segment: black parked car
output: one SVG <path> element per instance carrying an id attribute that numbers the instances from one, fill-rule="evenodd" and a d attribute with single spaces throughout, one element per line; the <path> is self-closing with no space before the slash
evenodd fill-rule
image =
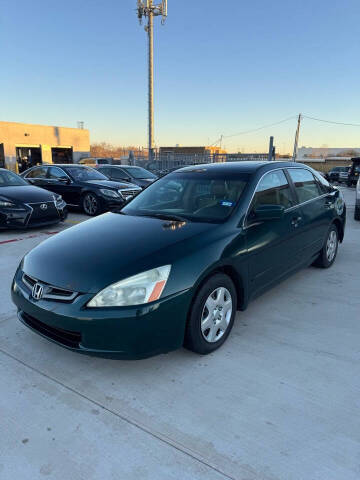
<path id="1" fill-rule="evenodd" d="M 352 163 L 348 169 L 348 173 L 347 186 L 351 187 L 356 185 L 359 179 L 360 175 L 360 157 L 356 157 L 358 158 L 352 158 Z"/>
<path id="2" fill-rule="evenodd" d="M 66 218 L 67 214 L 66 205 L 61 196 L 55 193 L 51 193 L 47 191 L 37 187 L 29 185 L 24 179 L 12 172 L 5 169 L 0 168 L 0 229 L 11 228 L 20 228 L 35 227 L 58 223 Z"/>
<path id="3" fill-rule="evenodd" d="M 333 167 L 326 175 L 327 180 L 331 182 L 339 182 L 339 176 L 341 172 L 346 173 L 348 172 L 348 167 L 343 166 L 339 166 L 337 167 Z"/>
<path id="4" fill-rule="evenodd" d="M 137 185 L 121 182 L 113 182 L 96 170 L 90 167 L 83 165 L 68 164 L 64 165 L 45 165 L 34 167 L 24 172 L 22 176 L 30 183 L 62 195 L 69 206 L 78 207 L 82 208 L 87 215 L 94 216 L 104 211 L 109 210 L 123 206 L 128 199 L 138 194 L 141 190 Z"/>
<path id="5" fill-rule="evenodd" d="M 142 188 L 145 188 L 156 180 L 158 177 L 149 171 L 141 167 L 120 165 L 122 166 L 113 165 L 101 166 L 96 169 L 111 180 L 116 181 L 123 181 L 130 182 Z"/>
<path id="6" fill-rule="evenodd" d="M 339 243 L 343 241 L 346 218 L 346 208 L 341 191 L 305 165 L 281 162 L 235 162 L 189 167 L 170 174 L 152 184 L 127 204 L 120 212 L 103 215 L 65 231 L 39 245 L 25 256 L 16 272 L 11 291 L 21 321 L 34 331 L 58 344 L 82 353 L 123 358 L 140 358 L 173 350 L 183 345 L 200 354 L 212 353 L 225 342 L 233 326 L 237 310 L 244 310 L 252 299 L 298 270 L 311 264 L 328 269 L 336 259 Z"/>

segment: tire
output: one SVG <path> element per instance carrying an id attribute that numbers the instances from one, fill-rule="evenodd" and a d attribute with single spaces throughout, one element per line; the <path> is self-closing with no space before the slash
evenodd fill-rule
<path id="1" fill-rule="evenodd" d="M 235 287 L 230 278 L 224 274 L 218 273 L 209 278 L 202 286 L 195 296 L 188 318 L 185 335 L 184 343 L 184 347 L 196 353 L 204 355 L 208 354 L 218 349 L 226 340 L 230 333 L 233 326 L 237 307 L 237 295 Z"/>
<path id="2" fill-rule="evenodd" d="M 90 192 L 87 192 L 83 197 L 82 202 L 82 206 L 85 213 L 89 216 L 95 216 L 101 213 L 101 207 L 100 200 L 94 193 Z"/>
<path id="3" fill-rule="evenodd" d="M 331 267 L 334 262 L 336 258 L 338 249 L 339 241 L 339 233 L 337 228 L 335 224 L 332 224 L 329 229 L 326 238 L 324 245 L 319 255 L 319 256 L 313 264 L 315 266 L 321 268 L 327 268 Z"/>
<path id="4" fill-rule="evenodd" d="M 354 217 L 355 220 L 360 221 L 360 206 L 356 206 L 355 208 Z"/>

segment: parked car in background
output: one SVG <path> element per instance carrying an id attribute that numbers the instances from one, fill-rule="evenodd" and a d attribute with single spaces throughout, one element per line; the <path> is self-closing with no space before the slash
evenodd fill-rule
<path id="1" fill-rule="evenodd" d="M 70 207 L 81 207 L 85 213 L 90 216 L 94 216 L 106 211 L 123 206 L 127 200 L 138 194 L 141 190 L 137 185 L 121 182 L 113 182 L 93 168 L 83 165 L 71 164 L 58 165 L 45 165 L 34 167 L 24 172 L 22 175 L 26 180 L 32 184 L 46 189 L 61 195 Z"/>
<path id="2" fill-rule="evenodd" d="M 339 177 L 338 182 L 341 183 L 348 183 L 349 175 L 349 168 L 351 167 L 346 167 L 346 170 L 342 171 L 339 173 Z"/>
<path id="3" fill-rule="evenodd" d="M 350 187 L 356 185 L 358 181 L 360 174 L 360 158 L 352 158 L 352 163 L 350 167 L 349 166 L 348 174 L 347 185 Z"/>
<path id="4" fill-rule="evenodd" d="M 111 180 L 116 181 L 125 181 L 137 185 L 143 189 L 155 181 L 158 177 L 149 171 L 141 167 L 136 166 L 120 165 L 122 166 L 115 165 L 100 166 L 96 169 L 103 174 Z"/>
<path id="5" fill-rule="evenodd" d="M 339 176 L 341 172 L 346 173 L 348 172 L 348 167 L 343 166 L 339 166 L 337 167 L 333 167 L 326 175 L 327 180 L 331 182 L 338 182 L 339 180 Z"/>
<path id="6" fill-rule="evenodd" d="M 78 164 L 85 165 L 95 167 L 99 165 L 108 165 L 113 163 L 113 158 L 97 157 L 88 157 L 81 159 Z"/>
<path id="7" fill-rule="evenodd" d="M 354 216 L 355 220 L 360 220 L 360 177 L 359 177 L 356 188 L 356 196 L 355 207 L 355 211 Z"/>
<path id="8" fill-rule="evenodd" d="M 169 351 L 184 346 L 200 354 L 212 353 L 225 342 L 233 326 L 236 312 L 246 308 L 250 300 L 296 271 L 311 264 L 324 268 L 331 267 L 335 260 L 339 243 L 343 241 L 346 218 L 346 208 L 341 191 L 305 165 L 281 162 L 233 162 L 189 167 L 170 174 L 153 183 L 117 213 L 102 215 L 90 222 L 84 222 L 42 243 L 24 257 L 16 272 L 11 291 L 21 321 L 34 331 L 60 345 L 81 353 L 122 358 L 141 358 Z M 43 298 L 37 294 L 43 284 L 48 288 Z M 62 294 L 61 302 L 57 297 L 59 290 Z"/>
<path id="9" fill-rule="evenodd" d="M 18 175 L 8 170 L 0 168 L 0 229 L 37 227 L 57 223 L 65 219 L 67 215 L 66 205 L 61 196 L 31 185 Z"/>

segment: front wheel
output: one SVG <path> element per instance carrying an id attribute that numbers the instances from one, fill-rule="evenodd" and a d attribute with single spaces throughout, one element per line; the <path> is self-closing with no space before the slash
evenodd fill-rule
<path id="1" fill-rule="evenodd" d="M 336 225 L 332 224 L 329 229 L 324 245 L 318 257 L 314 263 L 314 267 L 315 266 L 322 268 L 329 268 L 334 262 L 336 258 L 338 250 L 339 238 L 338 230 Z"/>
<path id="2" fill-rule="evenodd" d="M 93 193 L 90 192 L 84 195 L 82 205 L 83 205 L 83 209 L 86 214 L 90 216 L 95 216 L 101 213 L 101 207 L 99 198 Z"/>
<path id="3" fill-rule="evenodd" d="M 214 351 L 220 347 L 226 340 L 229 335 L 233 325 L 237 307 L 237 297 L 236 290 L 233 283 L 230 278 L 226 275 L 220 273 L 213 276 L 205 282 L 196 295 L 189 315 L 184 342 L 185 347 L 194 352 L 205 355 Z"/>

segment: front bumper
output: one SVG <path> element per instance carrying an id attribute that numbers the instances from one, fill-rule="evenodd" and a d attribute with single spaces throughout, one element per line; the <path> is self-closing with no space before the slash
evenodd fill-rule
<path id="1" fill-rule="evenodd" d="M 18 316 L 21 321 L 32 330 L 53 342 L 71 350 L 86 354 L 104 357 L 128 359 L 139 359 L 174 350 L 182 346 L 183 342 L 187 315 L 191 300 L 191 295 L 189 290 L 171 296 L 145 306 L 98 309 L 87 309 L 86 304 L 95 294 L 81 294 L 71 303 L 51 301 L 43 299 L 38 301 L 32 299 L 30 290 L 22 281 L 22 271 L 18 269 L 12 285 L 12 299 L 18 309 Z"/>
<path id="2" fill-rule="evenodd" d="M 1 208 L 0 213 L 0 229 L 20 229 L 40 227 L 55 224 L 65 220 L 68 214 L 66 205 L 64 202 L 49 215 L 41 217 L 37 216 L 33 209 L 29 206 L 25 205 L 24 207 L 12 208 Z"/>

